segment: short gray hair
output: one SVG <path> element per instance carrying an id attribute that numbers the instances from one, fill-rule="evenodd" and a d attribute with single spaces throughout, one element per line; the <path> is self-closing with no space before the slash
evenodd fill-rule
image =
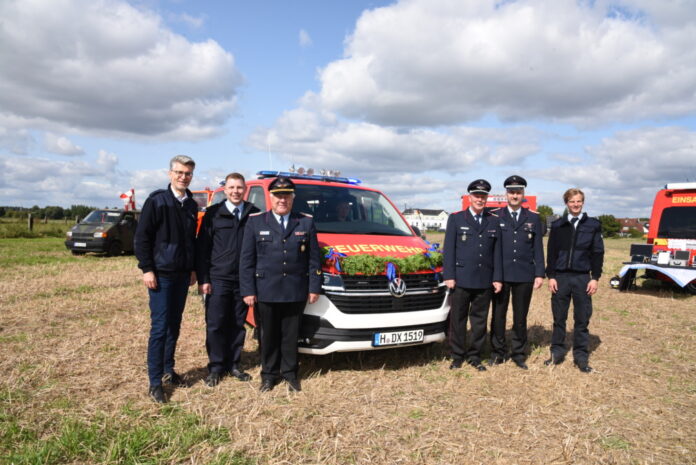
<path id="1" fill-rule="evenodd" d="M 174 166 L 175 163 L 178 163 L 187 166 L 191 167 L 192 170 L 195 169 L 195 163 L 193 159 L 188 156 L 184 155 L 175 155 L 170 161 L 170 170 L 172 170 Z"/>

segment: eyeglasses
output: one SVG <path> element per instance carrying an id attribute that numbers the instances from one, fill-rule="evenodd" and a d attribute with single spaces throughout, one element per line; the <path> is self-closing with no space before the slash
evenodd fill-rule
<path id="1" fill-rule="evenodd" d="M 193 176 L 193 172 L 191 171 L 183 171 L 169 170 L 177 177 L 184 177 L 188 178 Z"/>

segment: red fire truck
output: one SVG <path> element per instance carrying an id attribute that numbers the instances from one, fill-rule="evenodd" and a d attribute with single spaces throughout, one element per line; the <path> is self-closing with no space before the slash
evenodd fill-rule
<path id="1" fill-rule="evenodd" d="M 647 277 L 673 282 L 695 295 L 696 292 L 696 183 L 670 183 L 656 194 L 649 225 L 647 244 L 632 244 L 630 249 L 631 261 L 625 263 L 619 275 L 618 281 L 613 284 L 623 291 L 634 287 L 637 269 L 645 269 Z"/>
<path id="2" fill-rule="evenodd" d="M 490 194 L 488 198 L 485 209 L 488 211 L 496 210 L 507 206 L 507 199 L 505 195 Z M 526 195 L 522 202 L 522 206 L 536 212 L 537 204 L 537 200 L 536 196 Z M 468 209 L 470 205 L 469 196 L 465 194 L 461 197 L 462 203 L 462 210 Z"/>

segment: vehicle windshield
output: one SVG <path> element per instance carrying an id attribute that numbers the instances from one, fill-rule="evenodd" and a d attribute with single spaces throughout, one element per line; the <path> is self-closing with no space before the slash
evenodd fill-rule
<path id="1" fill-rule="evenodd" d="M 112 223 L 117 223 L 122 213 L 116 211 L 94 210 L 81 221 L 81 223 L 93 224 Z"/>
<path id="2" fill-rule="evenodd" d="M 323 233 L 354 234 L 369 234 L 407 236 L 411 236 L 412 232 L 395 208 L 381 193 L 372 191 L 347 187 L 296 184 L 296 194 L 293 205 L 293 211 L 307 213 L 312 215 L 318 232 Z"/>
<path id="3" fill-rule="evenodd" d="M 223 189 L 214 193 L 212 198 L 211 201 L 211 206 L 218 203 L 222 202 L 226 200 L 226 197 Z"/>
<path id="4" fill-rule="evenodd" d="M 198 210 L 201 211 L 207 207 L 208 196 L 208 192 L 192 192 L 192 196 L 194 201 L 195 201 L 198 206 Z"/>
<path id="5" fill-rule="evenodd" d="M 670 207 L 663 210 L 660 221 L 658 231 L 658 237 L 663 238 L 686 239 L 696 239 L 696 207 Z"/>

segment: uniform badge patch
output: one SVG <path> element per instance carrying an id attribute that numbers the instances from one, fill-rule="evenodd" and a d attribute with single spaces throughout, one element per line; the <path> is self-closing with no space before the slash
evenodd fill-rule
<path id="1" fill-rule="evenodd" d="M 307 247 L 303 244 L 302 243 L 300 250 L 302 251 L 300 252 L 305 252 L 306 248 Z"/>
<path id="2" fill-rule="evenodd" d="M 306 232 L 304 231 L 296 231 L 295 234 L 295 236 L 302 236 L 306 234 Z"/>

